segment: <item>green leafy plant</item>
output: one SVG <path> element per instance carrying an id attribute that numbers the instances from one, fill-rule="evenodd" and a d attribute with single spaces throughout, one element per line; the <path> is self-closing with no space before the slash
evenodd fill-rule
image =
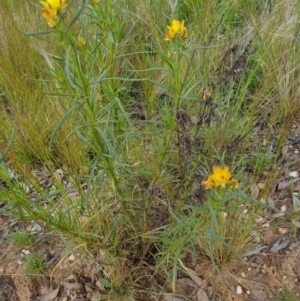
<path id="1" fill-rule="evenodd" d="M 46 231 L 58 233 L 70 251 L 79 250 L 106 266 L 109 271 L 105 280 L 109 297 L 125 295 L 133 299 L 140 280 L 152 276 L 161 268 L 165 279 L 172 278 L 174 288 L 178 272 L 190 255 L 196 260 L 207 260 L 220 272 L 225 263 L 240 257 L 257 238 L 257 232 L 250 228 L 257 213 L 271 208 L 249 197 L 248 186 L 267 169 L 271 173 L 290 127 L 299 116 L 300 111 L 298 82 L 299 50 L 296 38 L 299 34 L 298 5 L 293 0 L 259 1 L 160 1 L 157 6 L 150 1 L 103 0 L 69 1 L 48 0 L 36 5 L 23 1 L 18 5 L 13 1 L 3 0 L 0 13 L 0 103 L 1 198 L 10 215 L 25 222 L 38 221 L 46 224 Z M 42 256 L 36 263 L 36 270 L 42 270 Z M 26 235 L 11 240 L 27 241 Z M 232 179 L 229 165 L 239 181 Z M 145 273 L 144 266 L 150 266 L 154 269 Z M 212 166 L 218 167 L 209 175 Z"/>
<path id="2" fill-rule="evenodd" d="M 296 297 L 294 293 L 290 291 L 285 287 L 283 287 L 280 291 L 278 297 L 277 296 L 276 301 L 295 301 L 296 299 Z"/>
<path id="3" fill-rule="evenodd" d="M 27 246 L 31 245 L 34 241 L 32 234 L 30 234 L 27 230 L 23 230 L 21 231 L 13 232 L 8 240 L 11 243 L 15 245 L 22 246 Z"/>
<path id="4" fill-rule="evenodd" d="M 24 262 L 24 273 L 32 277 L 35 276 L 42 276 L 43 273 L 47 266 L 46 257 L 38 252 L 36 252 L 28 255 L 26 255 Z"/>

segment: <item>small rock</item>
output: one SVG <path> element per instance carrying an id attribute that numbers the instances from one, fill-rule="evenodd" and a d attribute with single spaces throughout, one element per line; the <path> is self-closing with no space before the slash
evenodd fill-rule
<path id="1" fill-rule="evenodd" d="M 288 233 L 288 229 L 286 228 L 278 228 L 278 232 L 281 234 L 287 234 Z"/>
<path id="2" fill-rule="evenodd" d="M 29 255 L 31 253 L 30 250 L 25 250 L 24 253 L 24 255 Z"/>
<path id="3" fill-rule="evenodd" d="M 265 218 L 260 217 L 255 220 L 256 224 L 263 224 L 261 223 L 265 222 Z"/>
<path id="4" fill-rule="evenodd" d="M 243 272 L 242 271 L 241 275 L 244 279 L 246 276 L 247 275 Z"/>
<path id="5" fill-rule="evenodd" d="M 200 301 L 209 301 L 209 299 L 205 291 L 201 288 L 200 287 L 197 293 L 197 300 Z"/>
<path id="6" fill-rule="evenodd" d="M 293 178 L 295 178 L 299 177 L 299 175 L 298 171 L 293 171 L 289 173 L 289 176 Z"/>
<path id="7" fill-rule="evenodd" d="M 241 286 L 237 286 L 236 293 L 236 294 L 240 295 L 244 292 L 243 291 Z"/>
<path id="8" fill-rule="evenodd" d="M 3 267 L 0 267 L 0 273 L 3 273 L 4 269 Z"/>
<path id="9" fill-rule="evenodd" d="M 35 223 L 30 230 L 32 232 L 41 232 L 42 228 L 39 224 Z"/>
<path id="10" fill-rule="evenodd" d="M 266 183 L 262 182 L 261 182 L 257 184 L 258 188 L 261 190 L 265 188 Z"/>
<path id="11" fill-rule="evenodd" d="M 276 213 L 271 216 L 274 218 L 278 218 L 283 217 L 286 215 L 282 212 L 280 213 Z"/>
<path id="12" fill-rule="evenodd" d="M 68 258 L 68 259 L 70 262 L 74 262 L 76 258 L 75 257 L 72 253 Z"/>
<path id="13" fill-rule="evenodd" d="M 295 150 L 294 153 L 297 154 L 299 153 L 299 150 Z"/>
<path id="14" fill-rule="evenodd" d="M 265 138 L 264 137 L 262 144 L 262 146 L 265 146 L 263 147 L 267 146 L 268 142 L 269 141 Z"/>
<path id="15" fill-rule="evenodd" d="M 269 228 L 270 226 L 270 224 L 269 223 L 265 223 L 261 226 L 264 228 Z"/>
<path id="16" fill-rule="evenodd" d="M 250 291 L 248 290 L 246 291 L 247 295 L 250 295 Z"/>
<path id="17" fill-rule="evenodd" d="M 285 212 L 287 210 L 287 206 L 286 205 L 282 205 L 284 206 L 281 206 L 280 210 L 282 211 L 280 212 Z"/>

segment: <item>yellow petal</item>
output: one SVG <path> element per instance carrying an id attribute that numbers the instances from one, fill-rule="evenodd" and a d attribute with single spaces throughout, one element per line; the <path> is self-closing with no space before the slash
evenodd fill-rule
<path id="1" fill-rule="evenodd" d="M 79 36 L 78 39 L 78 43 L 80 47 L 84 45 L 86 42 L 83 37 Z"/>
<path id="2" fill-rule="evenodd" d="M 48 8 L 56 10 L 61 9 L 67 6 L 66 0 L 48 0 L 46 1 L 40 1 L 41 4 L 46 8 Z"/>
<path id="3" fill-rule="evenodd" d="M 232 179 L 230 183 L 231 187 L 234 188 L 238 188 L 238 181 L 236 179 Z"/>
<path id="4" fill-rule="evenodd" d="M 40 5 L 41 3 L 43 7 L 44 6 L 46 8 L 50 8 L 49 4 L 45 1 L 40 1 Z"/>
<path id="5" fill-rule="evenodd" d="M 51 20 L 49 20 L 48 23 L 49 27 L 54 28 L 57 24 L 55 20 L 53 19 Z"/>
<path id="6" fill-rule="evenodd" d="M 213 184 L 211 180 L 209 179 L 207 180 L 202 182 L 202 184 L 205 188 L 206 189 L 211 189 L 213 186 Z"/>
<path id="7" fill-rule="evenodd" d="M 55 19 L 57 12 L 56 10 L 49 9 L 45 8 L 43 11 L 42 15 L 45 19 L 50 20 Z"/>

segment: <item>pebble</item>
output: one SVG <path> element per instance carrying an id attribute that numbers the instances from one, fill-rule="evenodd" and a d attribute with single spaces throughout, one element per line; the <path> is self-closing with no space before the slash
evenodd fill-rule
<path id="1" fill-rule="evenodd" d="M 68 259 L 70 262 L 74 262 L 75 261 L 75 257 L 72 253 L 68 258 Z"/>
<path id="2" fill-rule="evenodd" d="M 39 224 L 35 223 L 30 230 L 32 232 L 41 232 L 42 228 Z"/>
<path id="3" fill-rule="evenodd" d="M 299 150 L 295 150 L 294 153 L 297 154 L 299 153 Z"/>
<path id="4" fill-rule="evenodd" d="M 258 224 L 260 224 L 264 222 L 266 220 L 264 218 L 260 217 L 258 218 L 254 221 Z"/>
<path id="5" fill-rule="evenodd" d="M 289 173 L 289 176 L 293 178 L 295 178 L 299 177 L 299 175 L 298 171 L 293 171 Z"/>
<path id="6" fill-rule="evenodd" d="M 0 267 L 0 273 L 3 273 L 4 269 L 3 267 Z"/>
<path id="7" fill-rule="evenodd" d="M 240 295 L 244 292 L 243 291 L 241 286 L 237 286 L 236 293 L 236 294 Z"/>
<path id="8" fill-rule="evenodd" d="M 243 272 L 242 271 L 241 275 L 244 279 L 246 276 L 247 275 Z"/>
<path id="9" fill-rule="evenodd" d="M 263 147 L 267 146 L 268 142 L 269 141 L 265 138 L 264 137 L 262 144 L 262 146 L 265 146 Z"/>
<path id="10" fill-rule="evenodd" d="M 287 210 L 287 206 L 286 205 L 282 205 L 284 206 L 281 206 L 280 210 L 283 212 L 285 212 Z"/>
<path id="11" fill-rule="evenodd" d="M 273 218 L 277 218 L 285 216 L 286 215 L 282 212 L 283 213 L 276 213 L 272 215 Z"/>
<path id="12" fill-rule="evenodd" d="M 29 255 L 31 253 L 30 250 L 25 250 L 24 255 Z"/>
<path id="13" fill-rule="evenodd" d="M 286 228 L 278 228 L 278 232 L 281 234 L 287 234 L 288 233 L 288 229 Z"/>
<path id="14" fill-rule="evenodd" d="M 248 289 L 246 293 L 248 294 L 246 295 L 250 295 L 250 291 Z"/>

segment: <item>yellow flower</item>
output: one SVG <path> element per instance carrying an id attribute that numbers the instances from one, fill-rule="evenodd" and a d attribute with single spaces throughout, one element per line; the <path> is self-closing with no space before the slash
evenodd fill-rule
<path id="1" fill-rule="evenodd" d="M 179 20 L 173 19 L 171 25 L 172 26 L 167 26 L 166 38 L 165 39 L 169 41 L 173 40 L 174 38 L 178 36 L 182 38 L 187 38 L 188 36 L 188 31 L 186 27 L 184 25 L 185 21 L 184 20 L 180 22 Z"/>
<path id="2" fill-rule="evenodd" d="M 213 187 L 213 183 L 211 179 L 209 177 L 207 180 L 202 182 L 203 186 L 207 189 L 211 189 Z"/>
<path id="3" fill-rule="evenodd" d="M 233 188 L 238 188 L 238 181 L 236 179 L 232 179 L 230 183 L 230 186 Z"/>
<path id="4" fill-rule="evenodd" d="M 84 45 L 86 42 L 83 37 L 79 36 L 78 39 L 78 43 L 80 47 Z"/>
<path id="5" fill-rule="evenodd" d="M 211 181 L 213 182 L 215 187 L 222 186 L 224 189 L 227 183 L 228 184 L 232 176 L 230 172 L 229 171 L 229 167 L 221 168 L 222 167 L 213 166 L 213 174 L 209 177 L 211 177 Z"/>
<path id="6" fill-rule="evenodd" d="M 228 185 L 229 185 L 233 188 L 237 188 L 238 186 L 238 181 L 234 179 L 231 179 L 232 175 L 230 171 L 229 172 L 229 167 L 227 166 L 223 168 L 218 166 L 213 166 L 213 172 L 212 174 L 208 176 L 207 180 L 202 182 L 202 184 L 206 189 L 210 189 L 214 187 L 219 187 L 220 185 L 223 189 L 224 188 Z"/>
<path id="7" fill-rule="evenodd" d="M 171 53 L 173 52 L 167 51 L 167 57 L 170 57 L 168 58 L 172 57 L 173 54 Z"/>
<path id="8" fill-rule="evenodd" d="M 53 28 L 54 27 L 55 27 L 57 23 L 56 22 L 57 11 L 67 6 L 67 4 L 66 0 L 48 0 L 46 1 L 40 1 L 40 2 L 44 8 L 43 11 L 42 15 L 47 21 L 49 26 Z"/>
<path id="9" fill-rule="evenodd" d="M 67 4 L 66 0 L 48 0 L 44 1 L 40 1 L 40 2 L 44 7 L 46 9 L 58 10 L 66 7 L 67 5 Z"/>
<path id="10" fill-rule="evenodd" d="M 100 0 L 92 0 L 93 3 L 97 4 L 99 1 Z"/>

